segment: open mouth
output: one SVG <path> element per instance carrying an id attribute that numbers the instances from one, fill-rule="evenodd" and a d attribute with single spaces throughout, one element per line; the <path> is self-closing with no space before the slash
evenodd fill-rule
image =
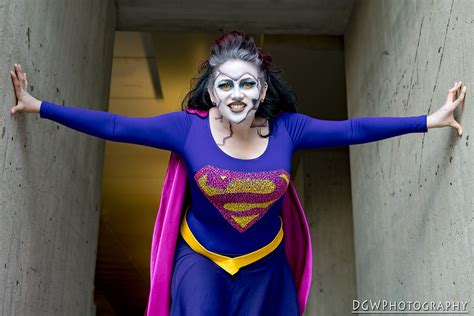
<path id="1" fill-rule="evenodd" d="M 228 106 L 232 112 L 239 112 L 243 111 L 243 110 L 246 106 L 246 104 L 242 102 L 235 102 L 228 104 Z"/>

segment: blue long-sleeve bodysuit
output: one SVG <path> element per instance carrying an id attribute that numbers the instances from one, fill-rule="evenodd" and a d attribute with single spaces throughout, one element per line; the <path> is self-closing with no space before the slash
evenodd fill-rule
<path id="1" fill-rule="evenodd" d="M 43 101 L 40 110 L 40 116 L 57 122 L 74 129 L 106 140 L 138 144 L 177 152 L 184 158 L 188 171 L 191 195 L 191 207 L 187 213 L 187 221 L 191 230 L 199 242 L 210 251 L 229 256 L 241 255 L 258 249 L 272 241 L 280 228 L 280 215 L 282 199 L 290 178 L 290 166 L 293 153 L 300 149 L 342 146 L 371 142 L 409 133 L 427 132 L 427 115 L 404 117 L 367 117 L 336 121 L 316 119 L 303 114 L 285 112 L 274 119 L 267 149 L 261 156 L 253 159 L 240 159 L 232 157 L 222 151 L 215 142 L 210 130 L 209 117 L 202 117 L 186 111 L 181 111 L 145 118 L 134 118 L 106 112 L 63 106 Z"/>

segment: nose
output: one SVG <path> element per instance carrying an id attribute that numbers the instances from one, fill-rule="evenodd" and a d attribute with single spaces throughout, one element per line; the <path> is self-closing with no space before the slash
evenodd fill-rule
<path id="1" fill-rule="evenodd" d="M 243 95 L 240 90 L 239 87 L 235 87 L 235 88 L 232 95 L 232 99 L 236 101 L 241 101 L 243 99 Z"/>

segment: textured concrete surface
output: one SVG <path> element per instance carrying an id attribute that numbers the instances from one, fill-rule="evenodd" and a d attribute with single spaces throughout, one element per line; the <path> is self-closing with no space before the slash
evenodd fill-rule
<path id="1" fill-rule="evenodd" d="M 472 142 L 474 62 L 472 55 L 474 48 L 474 2 L 458 0 L 454 1 L 364 1 L 356 2 L 345 36 L 347 91 L 349 117 L 372 116 L 406 116 L 433 113 L 445 102 L 448 89 L 458 80 L 464 80 L 469 90 L 464 107 L 454 113 L 465 129 L 461 139 L 452 128 L 431 129 L 425 134 L 410 134 L 375 143 L 352 146 L 350 152 L 356 259 L 357 291 L 359 299 L 469 301 L 468 310 L 474 315 L 474 216 L 473 149 Z"/>
<path id="2" fill-rule="evenodd" d="M 217 0 L 196 1 L 190 0 L 177 1 L 173 0 L 116 0 L 117 6 L 117 30 L 136 31 L 207 32 L 220 32 L 236 30 L 248 32 L 271 34 L 306 34 L 329 35 L 342 35 L 349 17 L 354 0 L 280 0 L 276 1 L 262 0 L 256 0 L 249 2 L 233 2 Z"/>
<path id="3" fill-rule="evenodd" d="M 113 1 L 58 1 L 48 0 L 34 1 L 0 0 L 0 52 L 3 62 L 0 66 L 1 111 L 0 116 L 1 133 L 0 152 L 1 181 L 0 190 L 0 315 L 93 315 L 93 287 L 100 208 L 100 195 L 104 141 L 75 132 L 48 120 L 41 120 L 37 114 L 20 113 L 11 118 L 9 110 L 16 103 L 9 72 L 14 63 L 21 63 L 28 76 L 30 91 L 35 97 L 66 105 L 103 110 L 107 109 L 115 20 L 115 6 Z"/>

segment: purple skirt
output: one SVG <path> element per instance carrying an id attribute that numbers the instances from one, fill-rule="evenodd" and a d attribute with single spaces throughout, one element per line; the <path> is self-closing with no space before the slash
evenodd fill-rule
<path id="1" fill-rule="evenodd" d="M 242 268 L 234 275 L 229 274 L 209 259 L 191 249 L 179 234 L 176 247 L 171 289 L 171 316 L 221 316 L 225 315 L 240 316 L 248 315 L 299 316 L 297 297 L 293 276 L 284 249 L 284 241 L 271 253 L 262 259 Z"/>

